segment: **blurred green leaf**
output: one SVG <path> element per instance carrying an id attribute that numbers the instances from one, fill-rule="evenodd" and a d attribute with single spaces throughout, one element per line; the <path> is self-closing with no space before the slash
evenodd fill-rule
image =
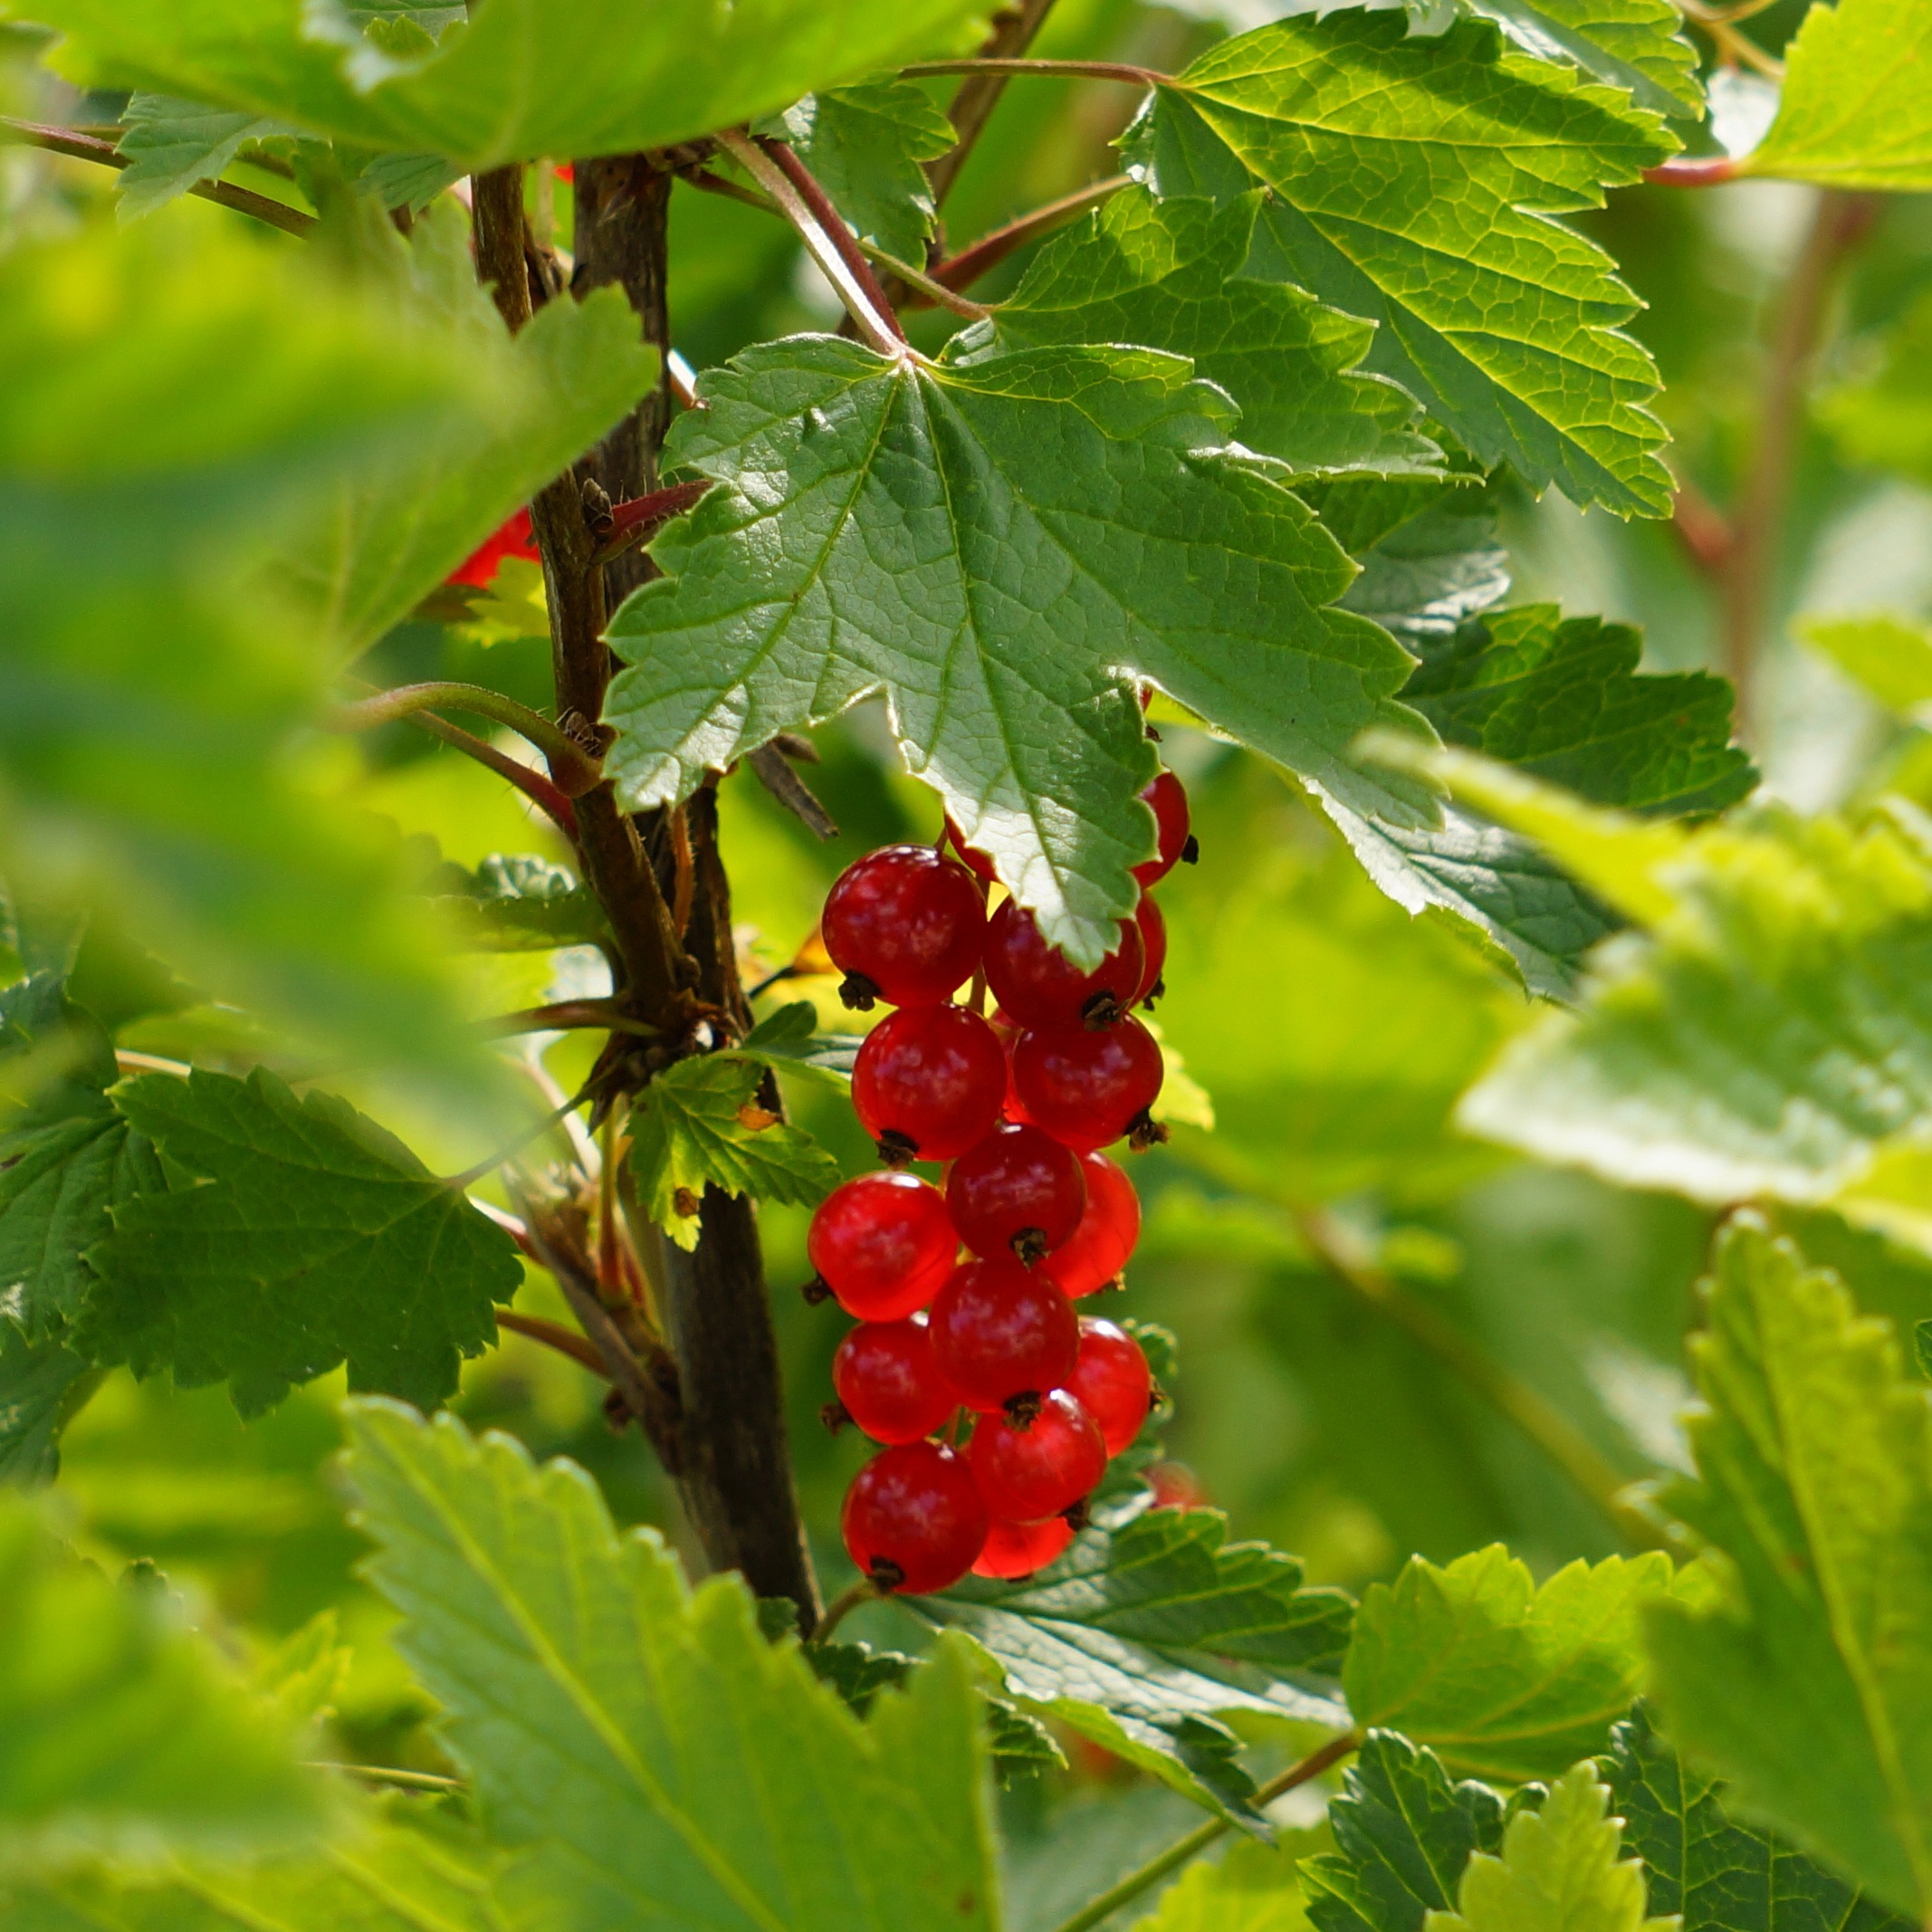
<path id="1" fill-rule="evenodd" d="M 0 1313 L 0 1485 L 29 1486 L 51 1480 L 59 1468 L 59 1438 L 67 1420 L 91 1392 L 97 1377 L 87 1363 L 58 1340 L 32 1342 L 14 1320 Z"/>
<path id="2" fill-rule="evenodd" d="M 1520 1810 L 1508 1821 L 1500 1854 L 1473 1854 L 1460 1879 L 1457 1912 L 1432 1912 L 1425 1921 L 1426 1932 L 1664 1932 L 1671 1920 L 1647 1917 L 1644 1866 L 1635 1858 L 1621 1858 L 1621 1821 L 1608 1814 L 1609 1789 L 1597 1781 L 1593 1762 L 1578 1763 L 1554 1784 L 1540 1808 Z"/>
<path id="3" fill-rule="evenodd" d="M 1649 1908 L 1658 1915 L 1681 1918 L 1682 1932 L 1907 1932 L 1910 1921 L 1893 1916 L 1774 1834 L 1731 1818 L 1721 1802 L 1722 1783 L 1682 1763 L 1654 1729 L 1641 1703 L 1612 1730 L 1611 1751 L 1600 1762 L 1630 1850 L 1645 1862 Z"/>
<path id="4" fill-rule="evenodd" d="M 594 895 L 570 871 L 535 854 L 491 854 L 473 872 L 452 866 L 433 881 L 438 907 L 449 913 L 464 941 L 480 950 L 493 952 L 548 952 L 562 946 L 593 943 L 607 936 L 607 924 Z"/>
<path id="5" fill-rule="evenodd" d="M 1575 503 L 1600 503 L 1623 515 L 1668 513 L 1670 481 L 1658 454 L 1665 431 L 1647 407 L 1659 385 L 1650 356 L 1619 328 L 1639 307 L 1602 249 L 1549 217 L 1601 205 L 1604 187 L 1629 184 L 1678 145 L 1660 122 L 1616 92 L 1507 49 L 1487 22 L 1459 21 L 1437 39 L 1409 38 L 1401 14 L 1344 13 L 1265 26 L 1210 49 L 1158 95 L 1127 147 L 1131 163 L 1162 196 L 1205 196 L 1223 205 L 1259 181 L 1273 191 L 1258 222 L 1247 273 L 1303 287 L 1326 303 L 1379 324 L 1364 366 L 1398 381 L 1486 464 L 1505 459 L 1535 488 L 1556 482 Z"/>
<path id="6" fill-rule="evenodd" d="M 116 146 L 129 165 L 120 174 L 118 212 L 122 220 L 135 219 L 190 191 L 197 183 L 219 177 L 244 145 L 284 131 L 277 122 L 245 112 L 225 111 L 165 94 L 135 92 L 120 117 L 125 129 Z"/>
<path id="7" fill-rule="evenodd" d="M 1390 699 L 1409 662 L 1383 631 L 1331 607 L 1351 574 L 1345 559 L 1295 496 L 1223 451 L 1228 406 L 1178 358 L 1146 350 L 1051 346 L 934 365 L 893 362 L 856 343 L 804 337 L 752 350 L 704 379 L 705 406 L 678 418 L 667 459 L 722 483 L 653 546 L 665 577 L 636 591 L 610 624 L 610 643 L 631 665 L 612 684 L 606 714 L 620 734 L 606 763 L 629 804 L 669 801 L 780 729 L 821 722 L 874 690 L 889 695 L 901 752 L 1070 958 L 1096 964 L 1136 892 L 1128 869 L 1153 849 L 1152 815 L 1135 799 L 1156 769 L 1126 672 L 1145 675 L 1203 717 L 1340 793 L 1401 817 L 1428 817 L 1417 795 L 1363 780 L 1347 757 L 1354 736 L 1372 722 L 1411 722 Z"/>
<path id="8" fill-rule="evenodd" d="M 1503 1803 L 1488 1786 L 1471 1781 L 1452 1784 L 1434 1754 L 1390 1731 L 1372 1731 L 1345 1776 L 1343 1794 L 1330 1803 L 1329 1814 L 1336 1842 L 1336 1852 L 1304 1860 L 1300 1868 L 1310 1920 L 1319 1932 L 1421 1932 L 1428 1913 L 1450 1909 L 1461 1875 L 1474 1852 L 1493 1851 L 1503 1842 Z"/>
<path id="9" fill-rule="evenodd" d="M 117 1209 L 112 1234 L 89 1256 L 100 1279 L 79 1325 L 79 1345 L 99 1363 L 127 1363 L 142 1376 L 166 1365 L 183 1388 L 225 1379 L 242 1414 L 260 1413 L 304 1382 L 347 1361 L 351 1388 L 396 1392 L 434 1406 L 456 1389 L 460 1355 L 478 1353 L 494 1336 L 493 1303 L 509 1301 L 523 1277 L 512 1239 L 387 1132 L 337 1097 L 313 1091 L 301 1099 L 265 1068 L 243 1080 L 215 1073 L 141 1076 L 116 1089 L 117 1107 L 158 1148 L 168 1170 L 169 1191 L 145 1192 Z"/>
<path id="10" fill-rule="evenodd" d="M 1356 1723 L 1392 1729 L 1432 1749 L 1449 1771 L 1514 1784 L 1554 1775 L 1560 1767 L 1603 1746 L 1611 1725 L 1626 1710 L 1641 1678 L 1640 1606 L 1669 1591 L 1673 1565 L 1663 1554 L 1566 1565 L 1538 1588 L 1526 1564 L 1494 1545 L 1441 1568 L 1412 1557 L 1392 1584 L 1372 1584 L 1358 1610 L 1343 1679 Z"/>
<path id="11" fill-rule="evenodd" d="M 1136 1932 L 1303 1932 L 1308 1922 L 1294 1860 L 1280 1851 L 1247 1840 L 1234 1844 L 1217 1862 L 1199 1861 L 1186 1868 L 1151 1917 L 1136 1921 Z"/>
<path id="12" fill-rule="evenodd" d="M 470 171 L 545 156 L 604 155 L 664 147 L 782 107 L 808 91 L 952 47 L 982 8 L 981 0 L 909 0 L 885 8 L 864 0 L 830 0 L 803 10 L 788 0 L 741 0 L 721 17 L 710 0 L 663 0 L 642 17 L 620 0 L 497 0 L 467 23 L 455 8 L 435 8 L 403 37 L 384 30 L 383 16 L 413 10 L 361 8 L 341 0 L 34 0 L 34 18 L 73 37 L 67 59 L 103 84 L 139 86 L 278 118 L 367 147 L 446 154 Z"/>
<path id="13" fill-rule="evenodd" d="M 1832 5 L 1813 5 L 1787 48 L 1777 115 L 1767 135 L 1742 163 L 1745 173 L 1812 181 L 1833 187 L 1912 192 L 1932 188 L 1932 100 L 1920 81 L 1932 53 L 1932 8 L 1922 0 L 1839 0 Z"/>
<path id="14" fill-rule="evenodd" d="M 1923 483 L 1932 484 L 1932 292 L 1921 295 L 1884 334 L 1879 359 L 1861 378 L 1831 389 L 1818 401 L 1819 415 L 1851 462 L 1897 471 Z"/>
<path id="15" fill-rule="evenodd" d="M 1690 1344 L 1702 1407 L 1687 1424 L 1699 1475 L 1667 1488 L 1660 1504 L 1717 1554 L 1715 1601 L 1702 1607 L 1660 1602 L 1650 1613 L 1655 1693 L 1682 1748 L 1726 1777 L 1740 1809 L 1813 1851 L 1916 1921 L 1932 1900 L 1932 1413 L 1924 1386 L 1903 1378 L 1890 1325 L 1859 1317 L 1836 1276 L 1808 1269 L 1797 1248 L 1745 1216 L 1723 1230 L 1706 1291 L 1707 1329 Z"/>
<path id="16" fill-rule="evenodd" d="M 1804 642 L 1821 651 L 1878 701 L 1898 714 L 1908 714 L 1932 702 L 1932 629 L 1890 614 L 1800 619 L 1795 628 Z"/>
<path id="17" fill-rule="evenodd" d="M 1355 470 L 1427 470 L 1441 454 L 1417 427 L 1414 399 L 1388 378 L 1354 373 L 1375 333 L 1368 325 L 1282 283 L 1243 279 L 1241 272 L 1263 194 L 1244 195 L 1220 212 L 1200 200 L 1162 201 L 1136 185 L 1119 191 L 1100 209 L 1045 245 L 991 325 L 1001 346 L 1016 349 L 1051 343 L 1132 342 L 1190 357 L 1196 375 L 1222 387 L 1241 410 L 1237 434 L 1242 445 L 1282 460 L 1297 475 Z"/>
<path id="18" fill-rule="evenodd" d="M 971 1676 L 961 1648 L 944 1644 L 904 1693 L 882 1690 L 862 1725 L 791 1647 L 766 1642 L 741 1578 L 722 1574 L 693 1592 L 655 1532 L 617 1533 L 590 1479 L 569 1463 L 537 1468 L 519 1445 L 500 1435 L 478 1440 L 446 1416 L 429 1425 L 397 1405 L 365 1401 L 351 1406 L 349 1475 L 377 1549 L 369 1573 L 404 1618 L 397 1643 L 445 1709 L 448 1747 L 471 1775 L 500 1842 L 531 1847 L 506 1882 L 505 1910 L 541 1904 L 547 1924 L 587 1929 L 647 1922 L 815 1932 L 894 1932 L 942 1922 L 971 1930 L 998 1923 L 981 1788 L 984 1758 Z"/>
<path id="19" fill-rule="evenodd" d="M 165 1590 L 119 1586 L 60 1546 L 32 1504 L 0 1489 L 0 1876 L 99 1855 L 151 1861 L 174 1850 L 237 1850 L 303 1837 L 320 1822 L 320 1790 L 300 1772 L 271 1713 L 240 1688 L 210 1646 L 180 1622 L 178 1607 Z"/>

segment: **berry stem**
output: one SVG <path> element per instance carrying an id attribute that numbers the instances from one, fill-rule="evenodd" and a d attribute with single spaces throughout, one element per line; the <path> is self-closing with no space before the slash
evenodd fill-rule
<path id="1" fill-rule="evenodd" d="M 869 1578 L 861 1577 L 833 1599 L 827 1606 L 814 1631 L 810 1641 L 817 1647 L 827 1642 L 837 1625 L 852 1611 L 866 1602 L 878 1600 L 880 1592 Z"/>

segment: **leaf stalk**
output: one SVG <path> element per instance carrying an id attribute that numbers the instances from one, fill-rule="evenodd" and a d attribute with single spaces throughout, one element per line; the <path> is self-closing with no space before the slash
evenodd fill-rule
<path id="1" fill-rule="evenodd" d="M 330 721 L 332 729 L 347 732 L 359 732 L 425 711 L 450 708 L 486 717 L 512 730 L 544 754 L 558 789 L 568 798 L 580 797 L 602 779 L 601 761 L 557 723 L 503 694 L 482 686 L 457 682 L 435 681 L 384 691 L 340 708 Z"/>

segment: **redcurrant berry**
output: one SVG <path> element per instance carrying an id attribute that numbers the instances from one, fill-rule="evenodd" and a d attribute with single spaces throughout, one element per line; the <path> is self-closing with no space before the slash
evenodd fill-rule
<path id="1" fill-rule="evenodd" d="M 925 1181 L 909 1174 L 873 1172 L 841 1184 L 816 1210 L 807 1239 L 811 1264 L 847 1313 L 866 1321 L 890 1322 L 925 1306 L 947 1279 L 956 1261 L 959 1242 L 941 1193 Z"/>
<path id="2" fill-rule="evenodd" d="M 1045 940 L 1033 915 L 1009 898 L 997 909 L 988 927 L 985 957 L 987 981 L 1001 1009 L 1025 1025 L 1109 1026 L 1132 1005 L 1143 979 L 1144 950 L 1139 926 L 1133 921 L 1120 922 L 1117 947 L 1091 972 L 1083 972 Z"/>
<path id="3" fill-rule="evenodd" d="M 1081 1153 L 1095 1151 L 1133 1131 L 1151 1138 L 1162 1137 L 1145 1117 L 1162 1084 L 1163 1067 L 1159 1047 L 1143 1025 L 1131 1017 L 1100 1032 L 1076 1028 L 1027 1028 L 1017 1038 L 1012 1053 L 1012 1085 L 1027 1120 Z"/>
<path id="4" fill-rule="evenodd" d="M 1138 795 L 1153 811 L 1156 822 L 1158 845 L 1156 856 L 1133 867 L 1133 875 L 1144 889 L 1159 881 L 1186 855 L 1191 840 L 1189 806 L 1184 788 L 1172 772 L 1164 770 Z"/>
<path id="5" fill-rule="evenodd" d="M 1141 982 L 1133 1003 L 1151 1008 L 1165 990 L 1162 977 L 1167 956 L 1167 934 L 1164 918 L 1153 897 L 1144 893 L 1136 908 L 1136 922 L 1142 937 L 1144 963 Z"/>
<path id="6" fill-rule="evenodd" d="M 833 1386 L 847 1417 L 866 1435 L 885 1445 L 910 1442 L 933 1433 L 958 1410 L 959 1399 L 940 1373 L 924 1315 L 901 1320 L 860 1324 L 846 1335 L 835 1354 L 832 1368 Z"/>
<path id="7" fill-rule="evenodd" d="M 955 1161 L 946 1181 L 945 1199 L 955 1229 L 968 1248 L 982 1258 L 1010 1253 L 1029 1265 L 1065 1243 L 1076 1230 L 1086 1209 L 1086 1186 L 1078 1160 L 1067 1149 L 1035 1127 L 1002 1124 Z"/>
<path id="8" fill-rule="evenodd" d="M 1056 1516 L 1087 1496 L 1105 1471 L 1106 1451 L 1101 1431 L 1080 1401 L 1063 1389 L 1047 1393 L 1038 1407 L 1012 1416 L 985 1415 L 977 1420 L 966 1458 L 990 1516 L 1009 1521 L 1028 1523 Z"/>
<path id="9" fill-rule="evenodd" d="M 1147 1472 L 1147 1482 L 1153 1494 L 1153 1507 L 1188 1510 L 1206 1506 L 1207 1500 L 1199 1480 L 1185 1464 L 1163 1461 L 1154 1464 Z"/>
<path id="10" fill-rule="evenodd" d="M 997 883 L 997 872 L 991 857 L 983 851 L 967 845 L 963 834 L 949 813 L 944 822 L 947 837 L 960 859 L 977 877 L 989 884 Z"/>
<path id="11" fill-rule="evenodd" d="M 1118 1164 L 1099 1153 L 1086 1153 L 1079 1159 L 1086 1188 L 1086 1209 L 1073 1236 L 1042 1263 L 1043 1270 L 1071 1297 L 1086 1296 L 1104 1288 L 1118 1277 L 1137 1242 L 1141 1219 L 1138 1197 L 1130 1179 Z"/>
<path id="12" fill-rule="evenodd" d="M 1081 1319 L 1079 1360 L 1065 1389 L 1078 1399 L 1099 1428 L 1108 1456 L 1118 1455 L 1135 1439 L 1148 1414 L 1153 1397 L 1153 1380 L 1145 1357 L 1135 1339 L 1109 1320 L 1086 1317 Z"/>
<path id="13" fill-rule="evenodd" d="M 980 892 L 966 870 L 925 846 L 902 845 L 875 850 L 847 867 L 827 894 L 821 923 L 822 942 L 834 962 L 848 976 L 840 992 L 847 1006 L 868 1009 L 878 998 L 901 1006 L 932 1005 L 945 999 L 980 965 L 985 918 Z"/>
<path id="14" fill-rule="evenodd" d="M 1054 1516 L 1037 1523 L 1023 1524 L 992 1520 L 981 1552 L 972 1567 L 973 1574 L 996 1579 L 1014 1579 L 1028 1576 L 1058 1558 L 1076 1535 L 1072 1524 L 1064 1516 Z"/>
<path id="15" fill-rule="evenodd" d="M 1006 1060 L 998 1037 L 985 1019 L 963 1008 L 942 1005 L 910 1008 L 892 1015 L 867 1036 L 856 1057 L 851 1097 L 859 1119 L 888 1161 L 955 1159 L 989 1133 L 999 1115 L 1006 1087 Z"/>
<path id="16" fill-rule="evenodd" d="M 968 1407 L 994 1411 L 1015 1397 L 1041 1394 L 1062 1384 L 1078 1360 L 1078 1323 L 1071 1303 L 1057 1287 L 1012 1258 L 1004 1257 L 969 1263 L 956 1270 L 934 1300 L 930 1317 L 933 1346 L 942 1372 Z"/>
<path id="17" fill-rule="evenodd" d="M 919 1441 L 883 1449 L 856 1477 L 844 1501 L 841 1523 L 844 1544 L 854 1564 L 877 1585 L 897 1593 L 923 1594 L 944 1589 L 967 1573 L 984 1544 L 989 1526 L 987 1511 L 963 1457 L 940 1444 Z"/>

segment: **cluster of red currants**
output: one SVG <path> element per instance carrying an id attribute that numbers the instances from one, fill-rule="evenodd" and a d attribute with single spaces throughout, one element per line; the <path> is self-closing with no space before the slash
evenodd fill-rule
<path id="1" fill-rule="evenodd" d="M 986 916 L 992 866 L 947 826 L 958 860 L 924 846 L 889 846 L 856 861 L 831 888 L 821 929 L 848 1006 L 896 1006 L 862 1044 L 853 1073 L 853 1105 L 888 1166 L 837 1188 L 817 1210 L 808 1244 L 818 1283 L 858 1320 L 835 1355 L 832 1426 L 849 1420 L 885 1448 L 856 1477 L 843 1507 L 843 1537 L 851 1558 L 879 1590 L 922 1593 L 945 1588 L 967 1573 L 1015 1578 L 1048 1564 L 1070 1543 L 1108 1460 L 1136 1439 L 1154 1394 L 1147 1362 L 1134 1338 L 1112 1322 L 1078 1315 L 1076 1300 L 1118 1283 L 1139 1233 L 1140 1206 L 1131 1181 L 1101 1150 L 1124 1137 L 1139 1148 L 1165 1136 L 1149 1114 L 1163 1077 L 1160 1047 L 1130 1009 L 1158 995 L 1166 949 L 1165 927 L 1146 890 L 1193 848 L 1183 788 L 1165 771 L 1143 792 L 1160 827 L 1157 856 L 1134 869 L 1143 892 L 1113 952 L 1086 973 L 1047 943 L 1032 915 L 1009 898 Z M 942 1163 L 939 1187 L 902 1171 L 913 1159 Z M 963 1451 L 953 1440 L 962 1410 L 972 1421 Z M 952 1003 L 971 979 L 972 1003 Z"/>

